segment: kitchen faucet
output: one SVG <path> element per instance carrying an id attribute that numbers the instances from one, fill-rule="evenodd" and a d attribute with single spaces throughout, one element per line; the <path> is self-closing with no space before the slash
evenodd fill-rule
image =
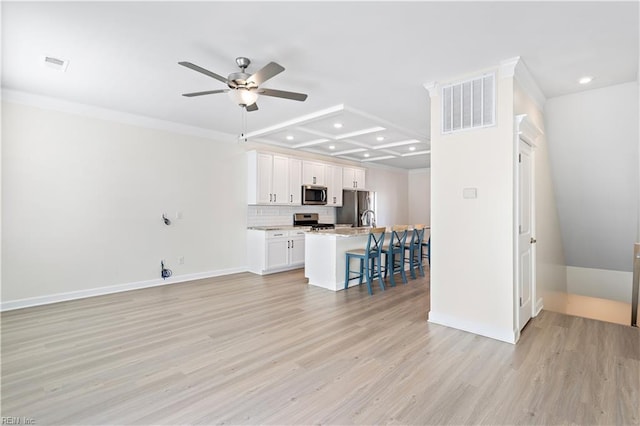
<path id="1" fill-rule="evenodd" d="M 367 222 L 368 226 L 375 227 L 376 225 L 375 212 L 371 209 L 367 209 L 362 213 L 361 218 L 361 222 L 363 226 L 365 226 L 365 222 Z M 370 214 L 371 217 L 370 220 L 366 220 Z"/>

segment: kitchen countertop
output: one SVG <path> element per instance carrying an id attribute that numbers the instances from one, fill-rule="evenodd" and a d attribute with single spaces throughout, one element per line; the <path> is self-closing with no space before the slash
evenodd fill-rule
<path id="1" fill-rule="evenodd" d="M 318 231 L 310 230 L 306 232 L 313 235 L 321 235 L 343 237 L 354 237 L 369 234 L 372 227 L 352 227 L 350 228 L 340 228 L 324 230 L 316 230 Z M 391 233 L 391 228 L 387 226 L 386 231 Z M 426 226 L 425 230 L 430 230 L 430 226 Z M 414 227 L 409 227 L 410 232 Z"/>
<path id="2" fill-rule="evenodd" d="M 353 237 L 365 235 L 369 234 L 372 228 L 368 227 L 360 227 L 356 228 L 350 227 L 352 228 L 340 228 L 324 230 L 312 231 L 314 230 L 307 231 L 308 234 L 317 235 L 333 236 L 342 237 Z"/>
<path id="3" fill-rule="evenodd" d="M 307 231 L 311 230 L 311 226 L 303 226 L 283 225 L 277 225 L 273 226 L 255 226 L 249 227 L 246 229 L 255 230 L 262 230 L 266 231 L 273 230 L 300 230 Z"/>
<path id="4" fill-rule="evenodd" d="M 304 226 L 282 225 L 273 225 L 271 226 L 255 226 L 247 227 L 247 229 L 254 230 L 261 230 L 265 231 L 276 230 L 294 230 L 311 231 L 311 226 Z M 349 228 L 353 225 L 347 224 L 335 224 L 337 229 L 342 229 Z"/>

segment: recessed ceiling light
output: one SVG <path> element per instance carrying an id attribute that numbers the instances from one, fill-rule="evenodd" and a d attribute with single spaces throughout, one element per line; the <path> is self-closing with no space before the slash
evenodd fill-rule
<path id="1" fill-rule="evenodd" d="M 586 84 L 590 83 L 593 79 L 593 77 L 587 76 L 580 78 L 579 81 L 580 84 Z"/>
<path id="2" fill-rule="evenodd" d="M 371 155 L 369 153 L 365 153 L 364 156 L 364 157 L 368 157 L 367 158 Z"/>
<path id="3" fill-rule="evenodd" d="M 383 141 L 385 139 L 384 136 L 379 136 L 375 138 L 377 139 L 375 140 L 379 141 Z"/>
<path id="4" fill-rule="evenodd" d="M 288 135 L 287 137 L 286 135 L 286 139 L 290 141 L 294 140 L 294 137 L 292 135 Z"/>
<path id="5" fill-rule="evenodd" d="M 333 124 L 334 128 L 338 129 L 343 127 L 343 124 L 338 122 Z"/>
<path id="6" fill-rule="evenodd" d="M 415 151 L 416 149 L 416 147 L 415 146 L 411 146 L 410 148 L 409 146 L 409 151 Z"/>
<path id="7" fill-rule="evenodd" d="M 335 145 L 331 145 L 328 147 L 330 150 L 334 150 L 335 149 Z"/>

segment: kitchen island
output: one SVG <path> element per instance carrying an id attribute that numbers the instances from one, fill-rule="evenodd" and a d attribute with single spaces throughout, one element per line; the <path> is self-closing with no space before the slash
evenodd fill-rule
<path id="1" fill-rule="evenodd" d="M 345 266 L 345 252 L 354 249 L 365 249 L 371 228 L 342 228 L 327 230 L 305 232 L 305 275 L 309 284 L 335 291 L 344 290 Z M 350 282 L 350 286 L 358 285 L 357 279 Z M 353 262 L 353 268 L 357 267 L 357 262 Z"/>

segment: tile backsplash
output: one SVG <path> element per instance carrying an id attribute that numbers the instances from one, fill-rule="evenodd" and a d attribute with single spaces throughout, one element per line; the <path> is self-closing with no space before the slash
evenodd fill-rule
<path id="1" fill-rule="evenodd" d="M 293 213 L 319 213 L 319 223 L 335 223 L 335 207 L 313 206 L 262 206 L 248 205 L 247 222 L 247 227 L 258 226 L 274 226 L 293 225 Z"/>

